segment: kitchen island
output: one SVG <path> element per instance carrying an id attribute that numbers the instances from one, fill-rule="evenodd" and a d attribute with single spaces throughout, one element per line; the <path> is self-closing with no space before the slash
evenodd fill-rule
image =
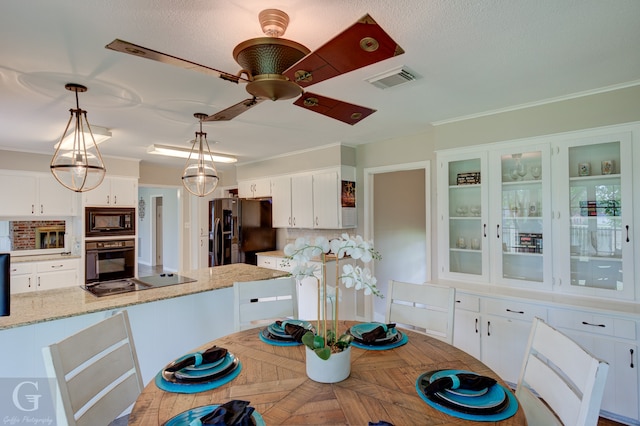
<path id="1" fill-rule="evenodd" d="M 144 290 L 98 298 L 78 286 L 45 291 L 11 295 L 11 316 L 0 318 L 0 345 L 3 349 L 3 361 L 0 365 L 0 377 L 42 378 L 46 376 L 41 349 L 111 315 L 115 311 L 127 308 L 144 382 L 148 382 L 166 362 L 200 345 L 202 341 L 208 341 L 233 332 L 233 282 L 258 280 L 284 276 L 289 273 L 243 264 L 233 264 L 198 270 L 184 271 L 179 274 L 195 279 L 194 282 Z"/>

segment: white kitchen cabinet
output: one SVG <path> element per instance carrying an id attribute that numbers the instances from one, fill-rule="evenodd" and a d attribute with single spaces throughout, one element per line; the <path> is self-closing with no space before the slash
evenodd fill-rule
<path id="1" fill-rule="evenodd" d="M 278 177 L 272 180 L 273 222 L 274 227 L 317 229 L 338 229 L 355 227 L 357 223 L 357 211 L 355 205 L 355 168 L 345 166 L 331 170 Z"/>
<path id="2" fill-rule="evenodd" d="M 303 175 L 285 176 L 274 179 L 272 187 L 272 219 L 273 227 L 278 228 L 313 228 L 313 202 L 312 177 L 309 173 Z"/>
<path id="3" fill-rule="evenodd" d="M 238 198 L 254 198 L 271 197 L 271 179 L 267 178 L 258 179 L 243 181 L 238 181 Z"/>
<path id="4" fill-rule="evenodd" d="M 21 293 L 30 291 L 45 290 L 79 285 L 78 279 L 80 263 L 79 259 L 74 258 L 72 259 L 64 259 L 34 262 L 19 262 L 11 264 L 11 293 Z"/>
<path id="5" fill-rule="evenodd" d="M 534 304 L 506 298 L 482 297 L 457 291 L 454 324 L 454 345 L 481 360 L 507 382 L 513 384 L 517 383 L 518 376 L 521 368 L 533 318 L 538 317 L 546 320 L 547 315 L 546 308 L 542 305 Z"/>
<path id="6" fill-rule="evenodd" d="M 554 145 L 554 169 L 559 171 L 557 180 L 558 188 L 554 202 L 555 218 L 555 256 L 558 260 L 555 274 L 561 292 L 601 297 L 633 300 L 635 294 L 634 277 L 633 229 L 632 208 L 632 132 L 606 134 L 565 141 Z M 612 167 L 606 171 L 602 165 L 605 161 Z"/>
<path id="7" fill-rule="evenodd" d="M 72 216 L 77 213 L 76 204 L 76 193 L 63 187 L 54 177 L 48 174 L 32 174 L 24 175 L 13 172 L 1 172 L 0 177 L 0 199 L 11 201 L 5 203 L 0 210 L 0 216 L 45 216 L 49 217 Z"/>
<path id="8" fill-rule="evenodd" d="M 549 313 L 549 323 L 573 339 L 596 356 L 608 362 L 609 367 L 601 409 L 605 411 L 626 417 L 636 421 L 640 419 L 639 406 L 639 393 L 637 329 L 637 321 L 631 318 L 610 314 L 596 314 L 585 311 L 562 309 L 551 309 Z"/>
<path id="9" fill-rule="evenodd" d="M 132 178 L 105 177 L 102 183 L 96 188 L 90 191 L 85 192 L 85 206 L 107 206 L 116 207 L 121 206 L 134 207 L 137 205 L 138 179 Z"/>

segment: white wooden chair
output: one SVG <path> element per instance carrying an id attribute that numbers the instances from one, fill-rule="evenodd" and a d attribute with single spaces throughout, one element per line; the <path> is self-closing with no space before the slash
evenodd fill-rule
<path id="1" fill-rule="evenodd" d="M 525 413 L 529 426 L 572 425 L 588 426 L 597 424 L 609 364 L 596 358 L 568 337 L 536 317 L 533 322 L 525 357 L 516 389 L 516 395 Z"/>
<path id="2" fill-rule="evenodd" d="M 65 424 L 83 426 L 107 425 L 133 404 L 143 389 L 143 385 L 127 312 L 122 311 L 59 342 L 43 348 L 43 355 L 48 375 L 56 379 L 57 424 Z"/>
<path id="3" fill-rule="evenodd" d="M 432 284 L 414 284 L 400 281 L 390 280 L 388 289 L 386 319 L 386 323 L 395 323 L 399 326 L 408 328 L 435 337 L 448 343 L 452 343 L 453 335 L 454 307 L 455 299 L 455 288 Z"/>
<path id="4" fill-rule="evenodd" d="M 298 311 L 295 279 L 291 277 L 242 282 L 235 282 L 233 286 L 234 294 L 234 330 L 238 331 L 268 324 L 276 320 L 298 317 Z"/>

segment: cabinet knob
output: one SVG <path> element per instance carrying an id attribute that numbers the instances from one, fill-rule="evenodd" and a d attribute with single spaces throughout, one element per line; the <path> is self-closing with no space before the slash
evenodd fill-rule
<path id="1" fill-rule="evenodd" d="M 114 204 L 117 204 L 117 195 L 114 195 L 113 199 L 114 197 Z"/>

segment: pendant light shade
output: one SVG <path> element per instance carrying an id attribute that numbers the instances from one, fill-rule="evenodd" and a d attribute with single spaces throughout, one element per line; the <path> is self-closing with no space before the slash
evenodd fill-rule
<path id="1" fill-rule="evenodd" d="M 219 179 L 214 165 L 212 155 L 206 137 L 206 133 L 202 133 L 202 120 L 209 115 L 201 113 L 197 113 L 193 116 L 199 119 L 200 131 L 195 133 L 196 135 L 191 152 L 187 160 L 182 177 L 184 187 L 191 193 L 199 197 L 203 197 L 213 192 L 217 186 Z"/>
<path id="2" fill-rule="evenodd" d="M 106 172 L 105 167 L 86 116 L 86 111 L 79 108 L 78 93 L 87 91 L 87 87 L 74 83 L 65 84 L 66 89 L 75 92 L 76 100 L 76 109 L 70 109 L 70 118 L 58 144 L 50 165 L 51 171 L 57 181 L 67 188 L 76 192 L 84 192 L 94 189 L 102 183 Z"/>

